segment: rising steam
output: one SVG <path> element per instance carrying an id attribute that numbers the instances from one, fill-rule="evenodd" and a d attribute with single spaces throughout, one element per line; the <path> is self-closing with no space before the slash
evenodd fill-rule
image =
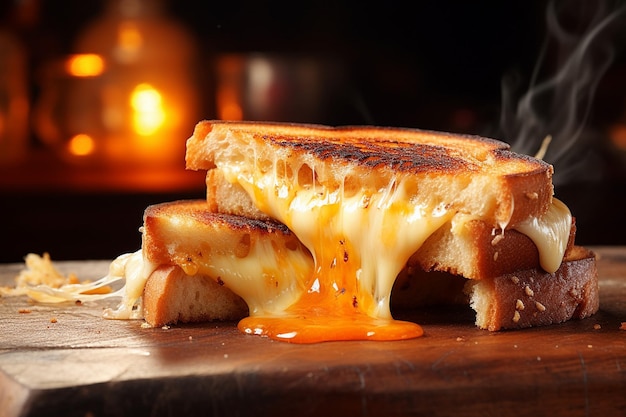
<path id="1" fill-rule="evenodd" d="M 543 152 L 543 159 L 555 166 L 554 183 L 558 185 L 575 178 L 577 173 L 584 172 L 587 178 L 595 173 L 591 142 L 594 136 L 585 130 L 597 85 L 613 61 L 615 53 L 615 32 L 625 27 L 626 3 L 612 10 L 608 3 L 602 1 L 556 2 L 549 3 L 547 11 L 547 36 L 527 91 L 518 100 L 516 94 L 520 89 L 520 77 L 508 76 L 502 82 L 502 111 L 500 121 L 501 137 L 510 143 L 515 151 L 532 155 Z M 577 11 L 566 8 L 571 6 L 578 7 Z M 572 12 L 577 12 L 575 18 L 572 22 Z"/>

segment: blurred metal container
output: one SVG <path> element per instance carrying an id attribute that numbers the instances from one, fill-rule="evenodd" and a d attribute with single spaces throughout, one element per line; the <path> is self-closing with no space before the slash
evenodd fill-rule
<path id="1" fill-rule="evenodd" d="M 310 56 L 299 56 L 257 53 L 229 54 L 218 56 L 216 63 L 216 109 L 218 118 L 225 120 L 244 120 L 312 123 L 329 123 L 336 104 L 342 100 L 342 96 L 345 91 L 345 70 L 343 64 L 337 60 Z"/>

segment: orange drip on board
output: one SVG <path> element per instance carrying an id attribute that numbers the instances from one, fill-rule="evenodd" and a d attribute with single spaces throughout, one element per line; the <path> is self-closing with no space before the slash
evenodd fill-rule
<path id="1" fill-rule="evenodd" d="M 339 316 L 335 313 L 327 314 L 318 314 L 309 311 L 307 315 L 299 316 L 273 317 L 247 317 L 240 321 L 238 327 L 243 333 L 266 336 L 272 339 L 295 343 L 314 343 L 328 341 L 371 340 L 385 341 L 410 339 L 419 337 L 423 335 L 423 329 L 415 323 L 390 319 L 378 319 L 370 317 L 362 313 L 356 312 L 343 316 Z"/>
<path id="2" fill-rule="evenodd" d="M 280 316 L 252 316 L 242 319 L 237 326 L 244 333 L 265 336 L 273 339 L 294 343 L 314 343 L 328 341 L 367 340 L 402 340 L 416 338 L 423 335 L 423 329 L 416 323 L 396 320 L 392 318 L 380 318 L 368 313 L 375 310 L 375 301 L 370 293 L 359 288 L 357 276 L 357 268 L 360 264 L 360 259 L 350 259 L 350 252 L 354 257 L 355 253 L 348 250 L 349 245 L 343 239 L 334 248 L 318 247 L 316 253 L 323 255 L 320 259 L 316 259 L 317 271 L 310 279 L 307 286 L 308 290 Z"/>

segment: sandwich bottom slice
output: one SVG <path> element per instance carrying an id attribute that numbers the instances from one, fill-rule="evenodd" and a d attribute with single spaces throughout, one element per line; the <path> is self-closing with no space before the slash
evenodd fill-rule
<path id="1" fill-rule="evenodd" d="M 314 268 L 312 255 L 285 226 L 268 219 L 250 219 L 240 216 L 214 213 L 204 199 L 165 203 L 148 207 L 144 215 L 143 240 L 142 250 L 144 259 L 156 267 L 145 283 L 142 306 L 145 320 L 150 326 L 218 320 L 240 321 L 239 328 L 245 332 L 245 317 L 270 316 L 280 319 L 294 302 L 305 292 Z M 525 267 L 514 271 L 473 280 L 448 272 L 425 272 L 420 265 L 409 262 L 396 279 L 391 295 L 391 309 L 415 308 L 436 304 L 469 304 L 476 312 L 476 326 L 493 331 L 547 325 L 590 316 L 598 310 L 599 302 L 596 264 L 593 252 L 579 246 L 571 246 L 557 272 L 548 273 L 537 267 Z"/>

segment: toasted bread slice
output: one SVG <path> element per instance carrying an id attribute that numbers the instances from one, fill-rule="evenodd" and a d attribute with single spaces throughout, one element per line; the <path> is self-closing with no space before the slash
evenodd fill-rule
<path id="1" fill-rule="evenodd" d="M 251 314 L 259 314 L 280 312 L 304 291 L 304 283 L 312 273 L 313 263 L 310 253 L 284 225 L 273 221 L 261 221 L 210 212 L 205 200 L 188 200 L 164 203 L 150 206 L 144 212 L 143 241 L 142 251 L 145 259 L 153 265 L 162 266 L 176 266 L 188 276 L 193 276 L 201 280 L 209 278 L 216 282 L 219 288 L 233 292 L 245 300 Z M 182 303 L 169 307 L 177 311 L 176 315 L 157 313 L 150 313 L 162 303 L 155 300 L 166 290 L 175 298 L 181 297 L 188 306 L 195 305 L 201 300 L 210 300 L 212 296 L 202 293 L 215 291 L 215 285 L 206 285 L 196 282 L 187 290 L 172 291 L 173 285 L 168 282 L 181 279 L 180 271 L 167 269 L 157 273 L 157 277 L 150 277 L 145 294 L 145 315 L 152 325 L 163 321 L 157 317 L 177 317 L 185 321 L 194 321 L 186 317 L 193 312 Z M 214 311 L 195 312 L 201 317 L 237 315 L 241 308 L 239 303 L 232 309 L 225 309 L 222 305 Z M 152 282 L 156 279 L 162 282 L 155 287 Z"/>
<path id="2" fill-rule="evenodd" d="M 349 193 L 359 190 L 372 194 L 392 183 L 408 180 L 406 199 L 425 207 L 436 207 L 444 203 L 446 209 L 476 216 L 493 226 L 513 225 L 532 216 L 540 216 L 548 210 L 553 194 L 552 167 L 543 161 L 511 152 L 507 144 L 487 138 L 399 128 L 355 127 L 330 128 L 325 126 L 239 122 L 204 121 L 197 124 L 193 135 L 187 142 L 186 163 L 188 169 L 209 171 L 215 168 L 235 170 L 241 175 L 259 180 L 261 176 L 270 176 L 277 187 L 294 184 L 298 187 L 317 186 L 329 193 L 339 189 Z"/>
<path id="3" fill-rule="evenodd" d="M 506 329 L 518 329 L 559 323 L 572 319 L 583 319 L 596 313 L 599 307 L 599 292 L 595 256 L 593 252 L 579 246 L 574 246 L 568 252 L 560 268 L 554 273 L 548 273 L 538 268 L 528 268 L 482 280 L 467 280 L 460 276 L 441 272 L 426 272 L 419 268 L 407 267 L 397 279 L 393 294 L 392 305 L 403 309 L 440 304 L 469 304 L 476 311 L 476 324 L 479 328 L 494 331 Z"/>
<path id="4" fill-rule="evenodd" d="M 150 207 L 146 210 L 144 232 L 144 250 L 146 258 L 161 265 L 148 279 L 143 296 L 143 305 L 146 321 L 153 326 L 183 322 L 199 322 L 211 320 L 238 320 L 249 313 L 243 299 L 229 288 L 228 283 L 239 290 L 236 280 L 243 276 L 247 286 L 255 286 L 255 281 L 263 283 L 281 281 L 299 279 L 287 277 L 294 271 L 287 268 L 276 271 L 275 259 L 287 257 L 301 264 L 302 272 L 311 273 L 313 261 L 309 254 L 288 230 L 273 222 L 252 221 L 240 217 L 210 213 L 205 201 L 178 201 Z M 471 304 L 476 311 L 477 327 L 494 330 L 545 325 L 588 316 L 598 310 L 597 274 L 592 253 L 580 247 L 572 247 L 564 262 L 553 275 L 536 268 L 520 269 L 514 272 L 477 280 L 468 280 L 458 275 L 436 272 L 426 272 L 416 265 L 407 265 L 395 281 L 391 302 L 394 308 L 416 307 L 437 304 L 460 303 Z M 258 268 L 250 269 L 249 262 L 257 264 Z M 245 243 L 247 250 L 241 249 L 242 239 Z M 230 265 L 225 269 L 214 265 Z M 257 252 L 254 247 L 266 249 Z"/>

